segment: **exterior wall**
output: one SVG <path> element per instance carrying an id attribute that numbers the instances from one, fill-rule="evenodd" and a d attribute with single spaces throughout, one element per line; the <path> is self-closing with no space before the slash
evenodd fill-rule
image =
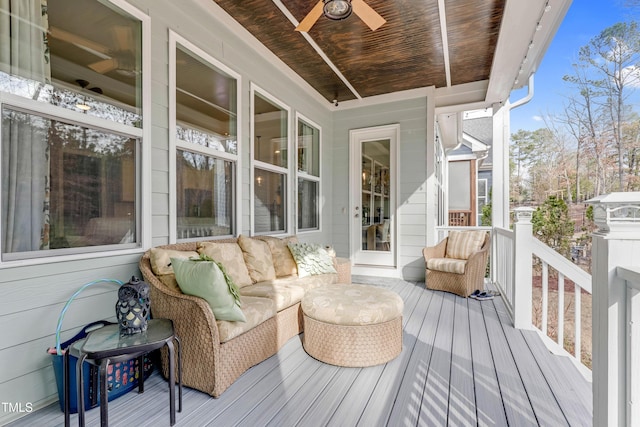
<path id="1" fill-rule="evenodd" d="M 238 230 L 246 235 L 250 228 L 250 130 L 250 86 L 251 80 L 292 107 L 290 134 L 295 135 L 295 112 L 298 111 L 322 127 L 322 231 L 303 234 L 301 240 L 328 244 L 332 236 L 332 196 L 333 185 L 332 116 L 330 110 L 274 66 L 271 57 L 263 57 L 238 37 L 241 32 L 224 24 L 230 20 L 210 1 L 193 0 L 176 2 L 149 0 L 130 0 L 132 4 L 151 17 L 151 80 L 152 107 L 144 113 L 151 115 L 151 141 L 143 141 L 151 146 L 151 173 L 144 175 L 152 177 L 151 216 L 142 220 L 151 222 L 151 242 L 153 246 L 169 243 L 169 156 L 168 53 L 169 28 L 173 30 L 242 75 L 240 163 L 242 182 L 240 195 L 242 202 L 242 219 Z M 23 265 L 0 266 L 0 328 L 3 332 L 0 347 L 0 402 L 24 403 L 30 402 L 35 410 L 58 399 L 50 357 L 44 349 L 55 344 L 54 335 L 58 316 L 68 298 L 83 284 L 101 278 L 112 278 L 126 281 L 133 275 L 140 276 L 137 264 L 144 247 L 138 253 L 117 255 L 106 253 L 93 254 L 73 260 Z M 87 289 L 72 304 L 64 320 L 62 339 L 67 339 L 75 334 L 81 326 L 99 319 L 114 319 L 116 295 L 114 284 L 101 284 Z M 24 414 L 0 411 L 0 425 Z"/>
<path id="2" fill-rule="evenodd" d="M 350 234 L 349 223 L 351 213 L 349 206 L 349 130 L 395 123 L 400 123 L 399 162 L 399 171 L 400 193 L 398 197 L 397 223 L 399 247 L 398 265 L 396 270 L 369 268 L 359 270 L 364 274 L 377 275 L 391 275 L 411 280 L 424 280 L 424 262 L 421 253 L 427 242 L 427 214 L 428 210 L 427 191 L 427 179 L 432 168 L 427 166 L 428 126 L 428 98 L 418 98 L 408 100 L 351 109 L 334 113 L 333 151 L 333 230 L 332 241 L 337 253 L 341 256 L 349 256 L 355 249 L 350 247 L 349 238 Z"/>

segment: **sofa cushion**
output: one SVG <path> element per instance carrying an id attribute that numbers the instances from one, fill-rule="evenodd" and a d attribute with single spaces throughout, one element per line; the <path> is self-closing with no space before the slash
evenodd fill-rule
<path id="1" fill-rule="evenodd" d="M 242 312 L 246 319 L 245 322 L 218 320 L 216 321 L 219 332 L 220 342 L 226 342 L 248 331 L 272 317 L 276 314 L 275 303 L 271 300 L 267 298 L 263 298 L 247 296 L 241 296 Z"/>
<path id="2" fill-rule="evenodd" d="M 298 273 L 298 277 L 304 277 L 314 275 L 331 273 L 336 274 L 337 272 L 333 264 L 333 260 L 325 249 L 318 244 L 298 243 L 289 243 L 288 246 L 297 265 Z"/>
<path id="3" fill-rule="evenodd" d="M 198 253 L 194 251 L 183 251 L 159 248 L 151 248 L 149 254 L 152 271 L 157 275 L 173 274 L 173 270 L 170 258 L 182 258 L 184 259 L 192 257 L 199 257 Z"/>
<path id="4" fill-rule="evenodd" d="M 288 247 L 288 243 L 298 243 L 297 237 L 293 236 L 284 238 L 280 238 L 269 236 L 258 236 L 257 239 L 265 241 L 268 245 L 271 253 L 276 275 L 276 277 L 284 277 L 297 274 L 297 265 Z"/>
<path id="5" fill-rule="evenodd" d="M 164 284 L 164 286 L 171 290 L 181 293 L 183 293 L 182 292 L 178 284 L 174 273 L 170 273 L 172 274 L 158 275 L 157 274 L 157 278 Z"/>
<path id="6" fill-rule="evenodd" d="M 205 299 L 210 306 L 216 319 L 245 322 L 246 318 L 241 310 L 239 298 L 236 299 L 237 289 L 230 278 L 224 274 L 216 262 L 210 261 L 171 258 L 178 285 L 184 294 L 196 296 Z"/>
<path id="7" fill-rule="evenodd" d="M 447 243 L 445 257 L 449 258 L 453 258 L 466 260 L 475 252 L 480 250 L 485 239 L 486 235 L 486 231 L 454 231 L 449 232 Z"/>
<path id="8" fill-rule="evenodd" d="M 426 266 L 429 270 L 460 274 L 464 274 L 465 268 L 467 261 L 458 259 L 450 258 L 432 258 L 427 260 Z"/>
<path id="9" fill-rule="evenodd" d="M 239 289 L 253 283 L 244 260 L 244 256 L 240 246 L 236 243 L 206 242 L 198 242 L 197 247 L 198 253 L 207 255 L 224 266 L 227 272 Z"/>
<path id="10" fill-rule="evenodd" d="M 249 272 L 249 275 L 254 283 L 275 279 L 276 275 L 273 263 L 271 252 L 267 243 L 263 241 L 240 235 L 238 238 L 238 243 L 243 253 L 246 266 Z"/>
<path id="11" fill-rule="evenodd" d="M 305 288 L 301 286 L 296 285 L 295 282 L 283 283 L 276 283 L 262 282 L 249 286 L 245 287 L 240 290 L 240 294 L 243 296 L 250 296 L 268 298 L 274 301 L 277 311 L 280 311 L 297 303 L 301 300 L 305 292 Z"/>

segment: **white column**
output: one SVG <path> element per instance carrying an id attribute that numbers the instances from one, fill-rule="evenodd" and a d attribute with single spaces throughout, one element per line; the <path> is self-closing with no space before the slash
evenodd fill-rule
<path id="1" fill-rule="evenodd" d="M 531 247 L 532 231 L 532 225 L 531 220 L 534 209 L 529 207 L 515 208 L 516 218 L 514 225 L 514 255 L 513 260 L 514 264 L 513 268 L 514 300 L 514 327 L 520 329 L 533 329 L 532 322 L 532 251 Z"/>
<path id="2" fill-rule="evenodd" d="M 640 191 L 639 192 L 613 193 L 587 201 L 594 206 L 594 218 L 598 228 L 592 237 L 592 281 L 593 295 L 592 299 L 593 345 L 592 351 L 593 361 L 593 426 L 627 426 L 626 412 L 628 401 L 626 392 L 628 377 L 626 370 L 626 282 L 616 275 L 616 266 L 637 265 L 640 259 Z"/>
<path id="3" fill-rule="evenodd" d="M 510 186 L 509 163 L 510 119 L 510 110 L 508 100 L 505 105 L 499 104 L 493 104 L 493 163 L 492 172 L 493 176 L 492 199 L 492 223 L 493 227 L 509 228 L 509 190 Z"/>

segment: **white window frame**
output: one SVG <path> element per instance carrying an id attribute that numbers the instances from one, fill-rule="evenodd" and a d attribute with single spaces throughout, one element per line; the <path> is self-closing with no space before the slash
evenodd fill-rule
<path id="1" fill-rule="evenodd" d="M 293 188 L 297 188 L 295 181 L 296 173 L 291 173 L 295 159 L 292 148 L 292 112 L 290 107 L 279 99 L 257 85 L 251 81 L 250 88 L 250 161 L 250 210 L 251 214 L 250 227 L 250 235 L 283 235 L 292 234 L 296 220 L 294 211 L 296 210 L 291 201 L 296 200 L 292 195 Z M 255 159 L 254 143 L 256 138 L 255 133 L 255 99 L 256 93 L 263 97 L 287 112 L 287 168 L 260 161 Z M 285 210 L 284 215 L 286 223 L 284 231 L 255 232 L 255 169 L 257 168 L 271 172 L 285 175 L 285 180 L 287 187 L 284 197 L 283 205 Z M 297 162 L 295 166 L 297 170 Z"/>
<path id="2" fill-rule="evenodd" d="M 0 91 L 0 109 L 13 107 L 33 115 L 37 115 L 85 127 L 84 126 L 140 139 L 139 154 L 136 160 L 136 190 L 140 193 L 136 197 L 136 204 L 138 205 L 136 225 L 139 229 L 138 238 L 138 248 L 106 249 L 99 247 L 78 248 L 78 253 L 62 255 L 48 254 L 44 251 L 34 253 L 33 257 L 4 261 L 0 258 L 0 269 L 8 267 L 23 266 L 103 257 L 107 254 L 112 256 L 140 253 L 151 247 L 151 221 L 145 220 L 151 217 L 151 122 L 151 21 L 149 16 L 124 0 L 96 0 L 112 4 L 141 23 L 142 33 L 142 109 L 142 128 L 126 125 L 43 102 L 33 100 L 5 92 Z M 0 136 L 2 123 L 0 119 Z"/>
<path id="3" fill-rule="evenodd" d="M 180 149 L 235 163 L 235 180 L 233 189 L 235 204 L 233 223 L 234 236 L 241 234 L 242 217 L 241 170 L 242 123 L 241 119 L 242 113 L 241 93 L 242 81 L 241 75 L 207 53 L 203 50 L 174 31 L 169 29 L 169 239 L 170 243 L 177 243 L 177 187 L 176 183 L 177 177 L 176 162 L 177 150 Z M 180 140 L 176 137 L 176 77 L 177 73 L 176 66 L 176 52 L 178 45 L 223 72 L 236 79 L 237 141 L 236 154 L 228 153 Z M 187 239 L 180 239 L 180 242 L 201 241 L 202 237 Z M 233 236 L 231 234 L 226 236 L 214 236 L 213 239 L 220 239 Z"/>
<path id="4" fill-rule="evenodd" d="M 299 112 L 296 112 L 295 119 L 295 143 L 296 147 L 295 152 L 295 159 L 294 163 L 296 172 L 295 185 L 295 198 L 294 202 L 295 210 L 295 229 L 297 234 L 313 233 L 322 231 L 322 218 L 323 208 L 321 203 L 323 191 L 322 193 L 322 145 L 323 136 L 322 127 Z M 308 125 L 318 129 L 319 133 L 318 148 L 318 169 L 318 176 L 313 175 L 303 171 L 298 170 L 298 153 L 299 145 L 298 137 L 300 120 Z M 318 226 L 314 228 L 298 229 L 298 217 L 297 213 L 298 199 L 298 178 L 318 183 L 317 204 Z"/>

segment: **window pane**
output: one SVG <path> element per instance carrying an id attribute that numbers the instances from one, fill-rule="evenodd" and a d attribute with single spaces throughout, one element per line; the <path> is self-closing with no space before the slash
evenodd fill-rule
<path id="1" fill-rule="evenodd" d="M 79 252 L 67 249 L 102 245 L 123 244 L 139 242 L 136 231 L 137 206 L 136 161 L 137 139 L 85 127 L 66 123 L 10 109 L 4 108 L 2 114 L 2 254 L 13 254 L 39 251 L 60 250 L 60 253 Z"/>
<path id="2" fill-rule="evenodd" d="M 0 9 L 0 19 L 9 23 L 11 43 L 2 47 L 7 50 L 0 57 L 0 90 L 103 118 L 134 126 L 141 127 L 141 22 L 109 4 L 95 0 L 80 1 L 66 0 L 57 0 L 40 7 L 40 2 L 2 2 Z"/>
<path id="3" fill-rule="evenodd" d="M 255 168 L 254 201 L 254 228 L 257 233 L 284 231 L 286 230 L 285 210 L 286 200 L 286 175 Z"/>
<path id="4" fill-rule="evenodd" d="M 318 192 L 319 183 L 303 179 L 298 179 L 298 230 L 313 229 L 318 229 L 319 225 Z"/>
<path id="5" fill-rule="evenodd" d="M 182 140 L 229 153 L 237 154 L 237 80 L 193 55 L 183 48 L 178 47 L 176 54 L 176 121 L 177 137 Z"/>
<path id="6" fill-rule="evenodd" d="M 320 130 L 299 119 L 298 124 L 298 170 L 319 177 L 319 158 L 320 136 Z"/>
<path id="7" fill-rule="evenodd" d="M 260 95 L 256 91 L 254 99 L 254 133 L 255 137 L 254 146 L 254 159 L 285 168 L 288 167 L 287 157 L 288 153 L 288 112 L 284 109 L 275 105 Z"/>
<path id="8" fill-rule="evenodd" d="M 178 239 L 184 239 L 197 237 L 233 235 L 234 201 L 233 193 L 234 183 L 234 163 L 232 162 L 182 150 L 177 150 L 176 174 L 177 178 L 177 223 Z"/>

